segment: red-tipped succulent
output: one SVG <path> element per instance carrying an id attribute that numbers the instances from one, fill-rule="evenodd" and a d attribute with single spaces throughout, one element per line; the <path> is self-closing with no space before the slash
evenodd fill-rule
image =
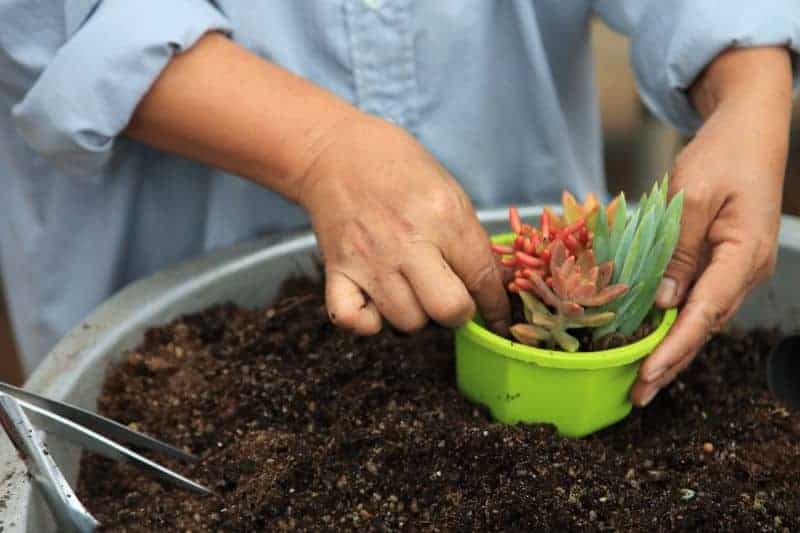
<path id="1" fill-rule="evenodd" d="M 501 256 L 501 263 L 512 271 L 515 279 L 509 285 L 509 290 L 516 293 L 520 288 L 516 280 L 525 280 L 529 272 L 535 272 L 544 278 L 548 278 L 550 261 L 555 244 L 561 242 L 571 256 L 591 248 L 592 235 L 587 229 L 585 218 L 581 217 L 568 224 L 548 210 L 544 211 L 541 217 L 541 230 L 523 222 L 516 207 L 511 207 L 509 210 L 510 226 L 516 237 L 511 245 L 492 244 L 492 251 Z"/>
<path id="2" fill-rule="evenodd" d="M 569 255 L 578 256 L 585 250 L 592 249 L 595 228 L 600 210 L 605 209 L 606 219 L 610 223 L 614 220 L 616 211 L 622 197 L 618 196 L 604 208 L 594 194 L 589 194 L 583 204 L 579 204 L 571 193 L 564 191 L 562 195 L 562 215 L 555 214 L 550 208 L 544 208 L 541 217 L 541 227 L 537 228 L 523 222 L 517 209 L 513 206 L 508 210 L 511 229 L 516 235 L 515 240 L 509 245 L 492 244 L 492 250 L 501 257 L 501 263 L 514 274 L 508 289 L 513 292 L 518 292 L 521 286 L 517 281 L 525 278 L 528 271 L 536 272 L 545 279 L 549 278 L 549 263 L 554 246 L 558 241 L 563 243 Z M 528 285 L 523 281 L 521 285 Z"/>
<path id="3" fill-rule="evenodd" d="M 532 345 L 544 343 L 551 347 L 557 345 L 568 352 L 578 351 L 579 341 L 567 332 L 568 329 L 589 327 L 594 328 L 610 323 L 616 316 L 613 312 L 596 309 L 609 303 L 626 292 L 628 288 L 625 284 L 610 285 L 614 267 L 611 261 L 596 265 L 592 249 L 583 249 L 576 255 L 570 252 L 564 241 L 557 239 L 553 243 L 551 256 L 548 263 L 549 277 L 543 276 L 540 270 L 524 269 L 522 275 L 515 279 L 517 291 L 522 299 L 527 323 L 511 326 L 511 333 L 520 342 Z"/>

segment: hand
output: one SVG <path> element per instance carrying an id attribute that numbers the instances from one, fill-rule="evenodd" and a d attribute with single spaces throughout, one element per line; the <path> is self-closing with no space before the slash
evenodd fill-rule
<path id="1" fill-rule="evenodd" d="M 665 309 L 685 303 L 673 328 L 659 347 L 641 366 L 638 379 L 631 391 L 632 401 L 638 405 L 647 405 L 657 393 L 689 365 L 702 345 L 731 318 L 752 289 L 770 276 L 775 266 L 783 179 L 786 165 L 791 104 L 791 70 L 787 51 L 780 49 L 756 49 L 727 52 L 714 62 L 693 92 L 695 104 L 707 120 L 694 138 L 677 157 L 671 175 L 670 194 L 684 189 L 685 199 L 680 240 L 657 295 L 657 304 Z"/>
<path id="2" fill-rule="evenodd" d="M 378 333 L 384 317 L 398 329 L 409 332 L 424 327 L 429 317 L 448 327 L 457 327 L 472 317 L 477 307 L 487 324 L 498 333 L 506 333 L 510 317 L 509 302 L 486 234 L 479 222 L 468 198 L 448 172 L 411 135 L 384 121 L 364 114 L 334 130 L 333 139 L 320 151 L 305 174 L 299 202 L 309 212 L 325 264 L 327 308 L 331 319 L 335 324 L 365 335 Z"/>

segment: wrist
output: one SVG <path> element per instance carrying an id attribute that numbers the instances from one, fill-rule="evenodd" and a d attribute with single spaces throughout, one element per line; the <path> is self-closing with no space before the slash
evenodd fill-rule
<path id="1" fill-rule="evenodd" d="M 321 159 L 330 154 L 332 145 L 336 144 L 351 123 L 362 121 L 364 113 L 346 104 L 315 115 L 304 127 L 297 123 L 284 129 L 276 144 L 272 143 L 262 151 L 261 172 L 262 176 L 257 176 L 256 181 L 268 185 L 290 201 L 303 206 L 302 198 L 307 182 L 313 179 L 314 169 L 318 167 Z M 304 124 L 307 116 L 302 117 Z"/>
<path id="2" fill-rule="evenodd" d="M 322 180 L 356 180 L 365 178 L 356 163 L 370 157 L 374 157 L 376 149 L 382 153 L 381 158 L 387 161 L 412 138 L 407 132 L 382 119 L 354 109 L 354 113 L 345 114 L 325 128 L 318 130 L 313 141 L 307 145 L 299 162 L 294 201 L 310 212 L 315 205 L 313 192 Z M 323 198 L 315 204 L 323 204 L 327 201 Z"/>

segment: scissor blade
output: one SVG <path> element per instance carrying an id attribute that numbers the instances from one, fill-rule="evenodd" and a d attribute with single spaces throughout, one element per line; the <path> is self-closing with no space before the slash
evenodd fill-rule
<path id="1" fill-rule="evenodd" d="M 16 400 L 29 416 L 36 419 L 37 425 L 49 433 L 59 436 L 81 447 L 113 460 L 128 462 L 160 479 L 170 482 L 180 487 L 203 494 L 214 494 L 209 489 L 182 476 L 146 458 L 87 428 L 83 427 L 68 419 L 18 398 Z"/>
<path id="2" fill-rule="evenodd" d="M 40 490 L 58 525 L 59 531 L 81 533 L 93 533 L 97 526 L 97 521 L 83 506 L 74 493 L 26 415 L 18 400 L 0 391 L 0 420 L 12 442 L 24 460 L 34 485 Z"/>
<path id="3" fill-rule="evenodd" d="M 199 461 L 197 457 L 176 447 L 135 431 L 119 423 L 87 410 L 61 402 L 49 399 L 36 394 L 0 381 L 0 390 L 29 404 L 34 405 L 72 421 L 112 440 L 159 453 L 183 461 L 194 462 Z"/>

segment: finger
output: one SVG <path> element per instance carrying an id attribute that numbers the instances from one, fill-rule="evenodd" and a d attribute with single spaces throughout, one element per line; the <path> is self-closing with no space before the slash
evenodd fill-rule
<path id="1" fill-rule="evenodd" d="M 676 362 L 653 381 L 652 377 L 649 382 L 642 378 L 641 374 L 632 388 L 630 396 L 633 403 L 641 407 L 648 405 L 658 393 L 658 392 L 675 379 L 675 377 L 694 361 L 700 348 L 690 353 L 686 354 L 683 358 Z M 744 297 L 740 297 L 735 305 L 736 309 L 741 303 Z"/>
<path id="2" fill-rule="evenodd" d="M 476 218 L 466 230 L 443 249 L 443 255 L 474 300 L 478 311 L 489 328 L 498 334 L 507 335 L 511 317 L 510 305 L 508 296 L 502 282 L 502 275 L 498 267 L 493 254 L 488 246 L 489 238 Z"/>
<path id="3" fill-rule="evenodd" d="M 679 239 L 670 262 L 656 294 L 656 304 L 662 308 L 668 308 L 675 307 L 682 302 L 690 286 L 699 271 L 699 264 L 702 260 L 709 225 L 716 213 L 712 203 L 713 197 L 709 189 L 703 182 L 698 180 L 687 187 L 684 192 L 685 196 Z M 680 178 L 676 178 L 670 185 L 670 193 L 675 195 L 682 186 Z"/>
<path id="4" fill-rule="evenodd" d="M 395 271 L 386 273 L 379 278 L 374 286 L 369 286 L 365 289 L 373 300 L 379 312 L 396 328 L 405 332 L 413 332 L 425 327 L 428 318 L 407 280 L 401 272 Z"/>
<path id="5" fill-rule="evenodd" d="M 639 379 L 632 388 L 630 396 L 633 403 L 638 406 L 643 407 L 652 402 L 656 395 L 690 365 L 694 358 L 694 354 L 681 360 L 666 372 L 655 382 L 647 383 Z"/>
<path id="6" fill-rule="evenodd" d="M 445 260 L 440 251 L 431 243 L 418 243 L 414 249 L 412 258 L 401 266 L 401 270 L 411 285 L 418 299 L 426 313 L 437 322 L 447 327 L 458 327 L 473 317 L 475 310 L 475 303 L 461 280 L 453 271 Z"/>
<path id="7" fill-rule="evenodd" d="M 338 271 L 327 271 L 326 276 L 326 304 L 330 321 L 338 326 L 355 332 L 361 335 L 372 335 L 377 333 L 381 330 L 382 322 L 381 316 L 373 302 L 369 300 L 359 286 L 344 274 Z"/>
<path id="8" fill-rule="evenodd" d="M 731 243 L 723 243 L 715 248 L 709 265 L 693 288 L 686 305 L 682 310 L 675 324 L 668 335 L 651 356 L 647 358 L 640 368 L 640 378 L 649 383 L 655 382 L 671 367 L 686 357 L 691 357 L 735 312 L 752 285 L 752 255 L 749 250 Z"/>

